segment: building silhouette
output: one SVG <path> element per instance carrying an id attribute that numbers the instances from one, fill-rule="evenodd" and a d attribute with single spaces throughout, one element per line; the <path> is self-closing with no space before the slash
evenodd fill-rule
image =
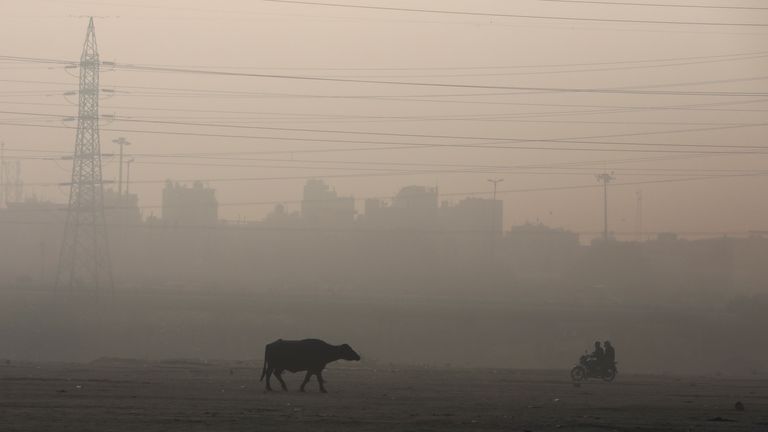
<path id="1" fill-rule="evenodd" d="M 310 179 L 305 183 L 301 205 L 301 217 L 306 225 L 312 227 L 338 227 L 351 226 L 354 221 L 355 215 L 355 202 L 353 197 L 340 197 L 333 188 L 326 184 L 323 180 L 315 179 Z"/>
<path id="2" fill-rule="evenodd" d="M 214 189 L 207 187 L 200 181 L 194 182 L 192 186 L 183 185 L 167 180 L 162 193 L 162 212 L 161 219 L 164 224 L 173 225 L 198 226 L 211 226 L 218 224 L 218 203 Z"/>
<path id="3" fill-rule="evenodd" d="M 104 189 L 104 196 L 105 217 L 107 225 L 114 226 L 139 225 L 142 221 L 142 216 L 141 211 L 138 205 L 138 195 L 130 193 L 119 194 L 116 190 L 110 189 Z"/>
<path id="4" fill-rule="evenodd" d="M 413 185 L 402 188 L 395 196 L 390 203 L 377 199 L 369 199 L 365 201 L 365 215 L 362 221 L 365 226 L 375 228 L 419 230 L 435 230 L 438 226 L 438 193 L 437 188 Z"/>
<path id="5" fill-rule="evenodd" d="M 500 236 L 503 231 L 503 202 L 499 200 L 471 197 L 462 200 L 455 204 L 444 202 L 440 209 L 440 227 L 448 231 L 480 232 L 496 234 Z"/>

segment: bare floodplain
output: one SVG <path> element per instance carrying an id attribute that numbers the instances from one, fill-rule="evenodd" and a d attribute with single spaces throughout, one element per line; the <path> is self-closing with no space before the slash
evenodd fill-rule
<path id="1" fill-rule="evenodd" d="M 298 391 L 302 374 L 285 374 L 289 391 L 266 392 L 258 380 L 262 366 L 256 362 L 208 363 L 181 360 L 148 363 L 125 360 L 101 360 L 90 364 L 12 363 L 0 367 L 0 431 L 263 431 L 267 430 L 365 431 L 419 430 L 424 431 L 469 430 L 688 431 L 768 431 L 768 377 L 747 378 L 620 375 L 614 383 L 589 381 L 576 388 L 569 380 L 567 371 L 536 371 L 480 369 L 442 369 L 407 367 L 332 367 L 326 371 L 328 394 L 320 394 L 314 381 L 308 385 L 306 394 Z M 745 409 L 735 409 L 738 401 Z"/>

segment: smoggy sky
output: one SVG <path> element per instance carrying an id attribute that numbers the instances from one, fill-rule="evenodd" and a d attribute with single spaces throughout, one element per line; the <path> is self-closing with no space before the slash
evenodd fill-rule
<path id="1" fill-rule="evenodd" d="M 582 232 L 598 232 L 602 226 L 602 194 L 594 175 L 607 170 L 617 178 L 609 190 L 612 231 L 635 233 L 638 191 L 642 191 L 642 229 L 648 232 L 716 233 L 768 229 L 768 148 L 768 115 L 768 9 L 719 9 L 621 5 L 539 0 L 453 0 L 371 1 L 338 0 L 337 4 L 470 12 L 475 15 L 355 8 L 266 1 L 131 1 L 3 0 L 0 13 L 0 137 L 6 144 L 6 160 L 20 158 L 27 194 L 59 202 L 67 201 L 68 188 L 51 184 L 69 181 L 71 163 L 57 158 L 73 151 L 74 131 L 64 117 L 76 115 L 76 101 L 77 71 L 62 64 L 10 60 L 8 56 L 77 61 L 89 16 L 94 16 L 101 59 L 118 65 L 103 67 L 101 114 L 117 116 L 102 120 L 102 152 L 117 152 L 112 140 L 122 135 L 130 141 L 132 192 L 137 192 L 145 215 L 158 214 L 162 181 L 202 179 L 217 189 L 223 219 L 261 219 L 277 201 L 295 210 L 306 177 L 325 178 L 342 195 L 387 197 L 409 184 L 438 185 L 443 200 L 456 201 L 471 193 L 491 193 L 489 178 L 503 178 L 498 195 L 505 203 L 505 225 L 537 221 Z M 104 178 L 117 178 L 115 158 L 104 160 Z M 763 2 L 742 0 L 738 5 L 764 7 Z M 699 23 L 753 23 L 761 25 L 703 25 Z M 151 66 L 150 70 L 131 70 L 127 65 Z M 540 17 L 585 18 L 602 20 L 544 19 Z M 476 13 L 523 15 L 528 17 L 490 16 Z M 705 4 L 680 0 L 679 4 Z"/>

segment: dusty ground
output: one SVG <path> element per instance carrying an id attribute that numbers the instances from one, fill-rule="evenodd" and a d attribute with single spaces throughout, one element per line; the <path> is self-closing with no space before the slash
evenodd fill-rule
<path id="1" fill-rule="evenodd" d="M 522 430 L 655 431 L 768 431 L 768 378 L 745 379 L 643 376 L 621 375 L 613 384 L 591 381 L 577 388 L 568 381 L 567 371 L 540 372 L 505 370 L 446 370 L 384 367 L 380 369 L 336 367 L 325 372 L 330 394 L 319 394 L 315 383 L 308 385 L 309 393 L 296 392 L 302 376 L 286 374 L 290 392 L 265 393 L 258 380 L 260 369 L 246 363 L 205 365 L 192 362 L 163 362 L 150 364 L 112 361 L 89 364 L 0 364 L 0 431 L 265 431 L 272 430 L 371 431 Z M 743 401 L 745 411 L 735 411 L 734 402 Z"/>

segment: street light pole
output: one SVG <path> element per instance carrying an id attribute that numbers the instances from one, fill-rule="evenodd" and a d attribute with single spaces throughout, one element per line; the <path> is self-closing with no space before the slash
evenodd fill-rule
<path id="1" fill-rule="evenodd" d="M 5 206 L 7 198 L 5 192 L 6 187 L 5 184 L 5 160 L 4 156 L 5 146 L 5 142 L 0 140 L 0 205 Z"/>
<path id="2" fill-rule="evenodd" d="M 118 191 L 118 195 L 122 196 L 123 169 L 124 145 L 130 145 L 130 142 L 123 137 L 120 137 L 112 141 L 120 147 L 119 160 L 119 168 Z"/>
<path id="3" fill-rule="evenodd" d="M 130 172 L 131 164 L 136 160 L 133 158 L 131 158 L 126 161 L 127 168 L 126 177 L 126 194 L 127 196 L 130 192 Z"/>
<path id="4" fill-rule="evenodd" d="M 496 213 L 497 203 L 496 199 L 497 193 L 497 184 L 505 180 L 501 178 L 493 178 L 486 180 L 493 184 L 493 193 L 492 197 L 493 201 L 490 206 L 491 214 L 491 224 L 489 232 L 490 236 L 490 252 L 492 259 L 495 255 L 495 241 L 494 230 L 499 222 L 504 223 L 499 220 Z"/>
<path id="5" fill-rule="evenodd" d="M 608 200 L 607 189 L 608 183 L 615 179 L 612 175 L 607 173 L 605 173 L 596 175 L 597 181 L 603 183 L 604 195 L 604 222 L 603 237 L 604 241 L 608 241 Z"/>
<path id="6" fill-rule="evenodd" d="M 496 200 L 497 188 L 497 184 L 504 181 L 504 179 L 502 178 L 494 178 L 492 179 L 488 179 L 487 181 L 491 183 L 493 183 L 493 198 L 494 202 Z"/>

